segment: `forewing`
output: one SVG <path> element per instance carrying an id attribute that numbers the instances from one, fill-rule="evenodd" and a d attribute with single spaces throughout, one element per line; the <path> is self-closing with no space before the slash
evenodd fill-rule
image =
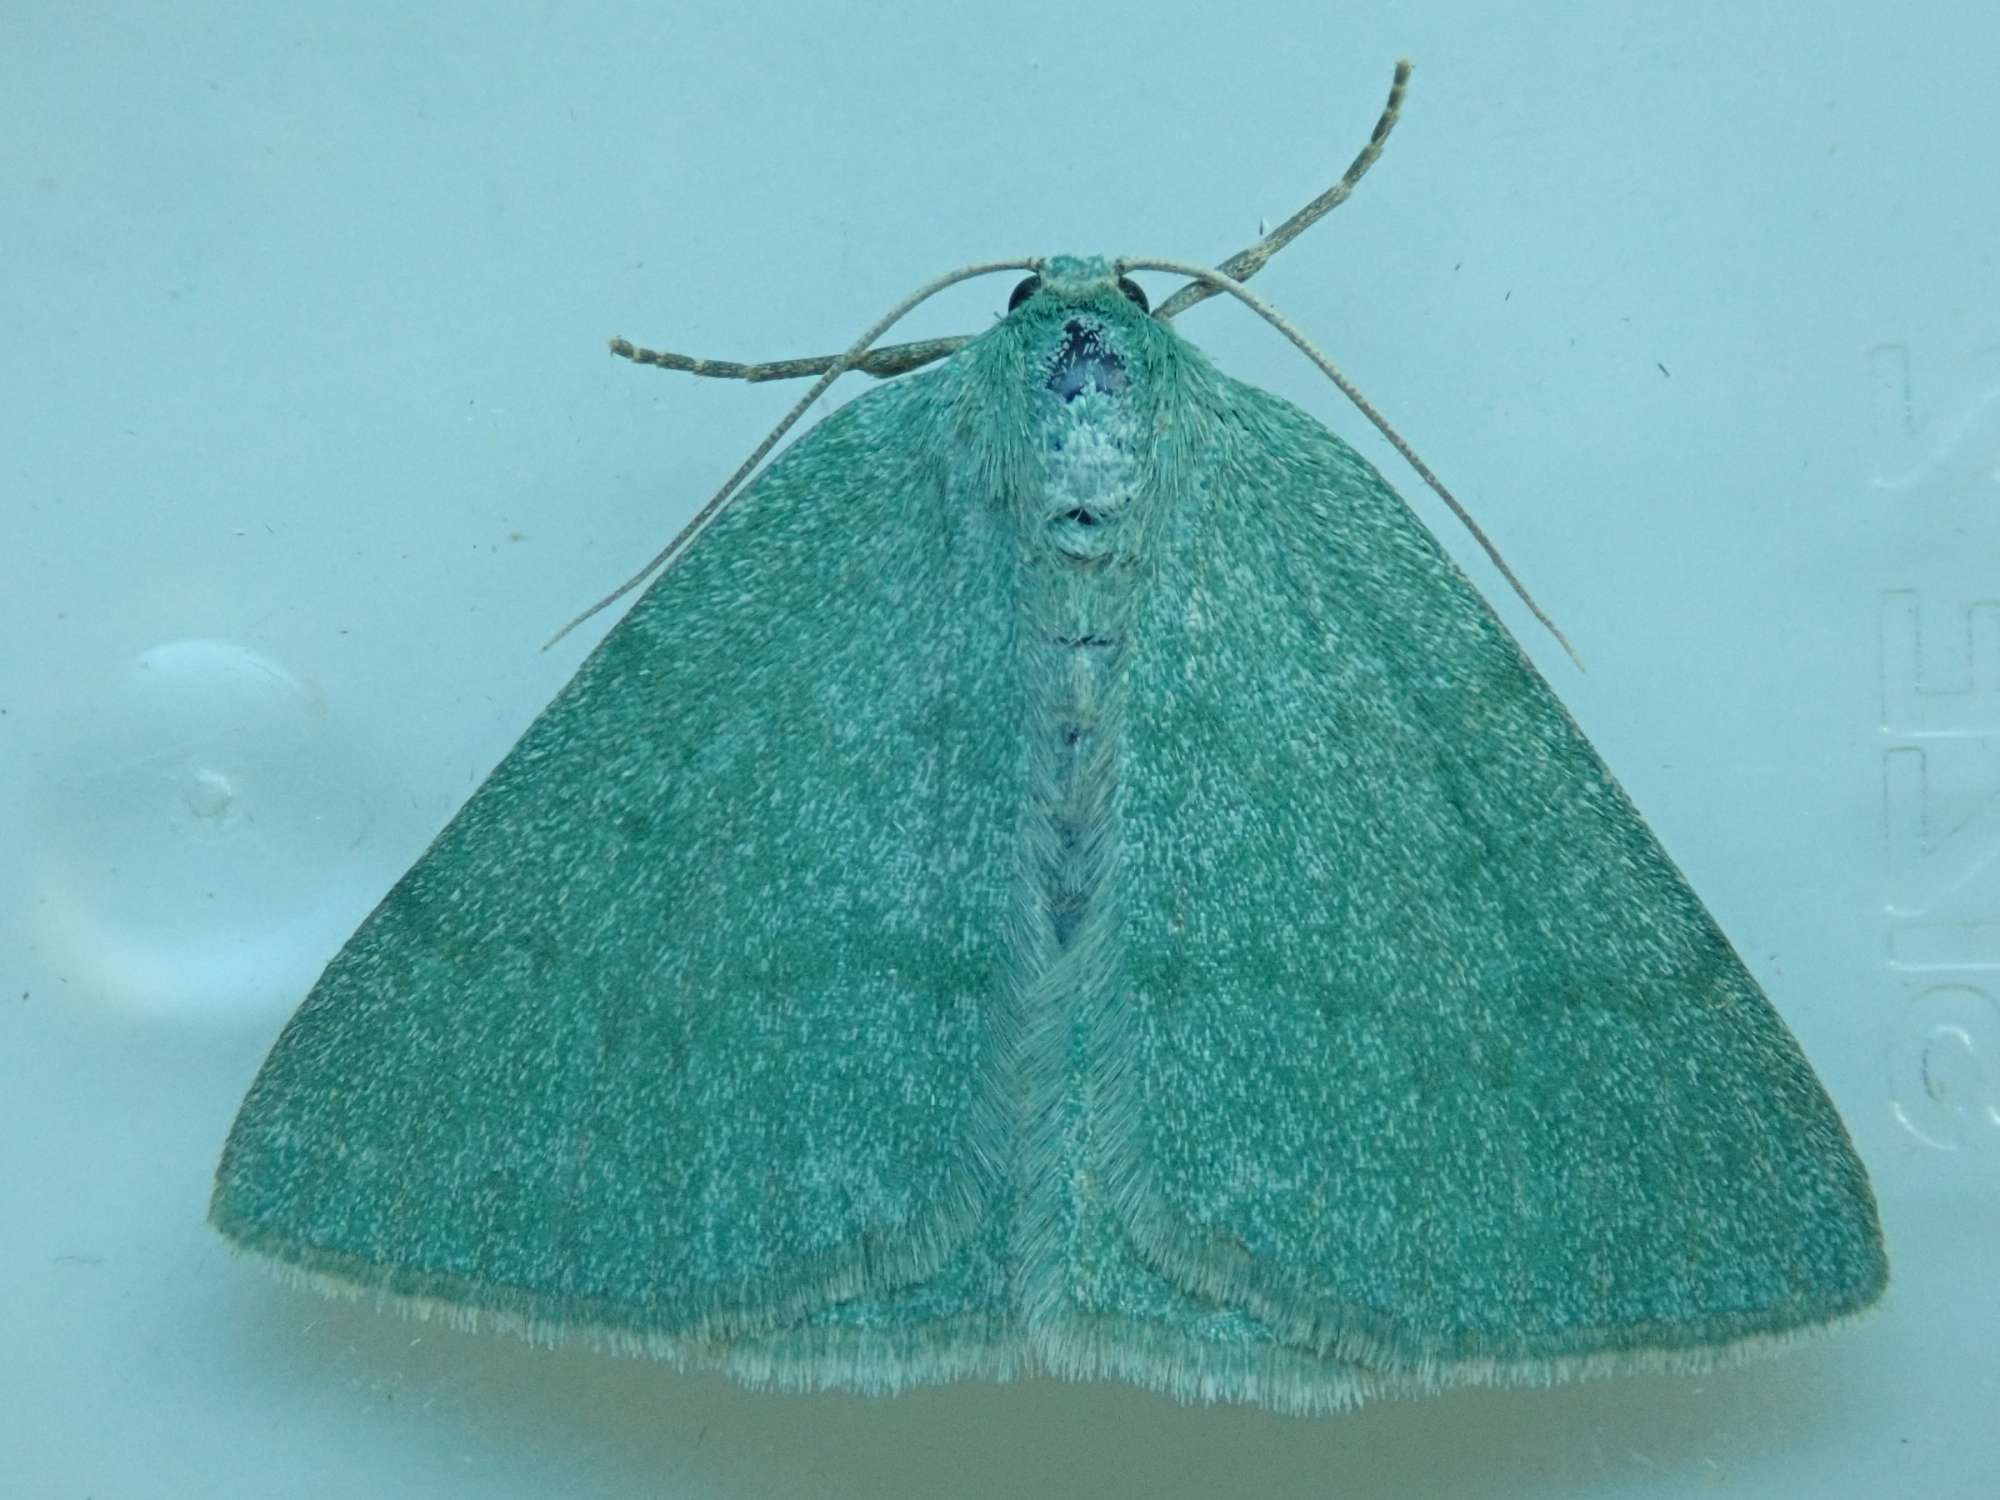
<path id="1" fill-rule="evenodd" d="M 585 1322 L 642 1335 L 724 1335 L 761 1326 L 834 1296 L 912 1278 L 940 1260 L 974 1221 L 984 1189 L 974 1151 L 989 1018 L 1004 984 L 1021 769 L 1000 726 L 1017 718 L 1001 531 L 980 507 L 951 505 L 938 372 L 880 389 L 839 411 L 791 449 L 628 614 L 332 963 L 281 1037 L 241 1110 L 219 1173 L 213 1218 L 235 1240 L 304 1271 L 545 1327 Z"/>
<path id="2" fill-rule="evenodd" d="M 1573 722 L 1464 579 L 1370 467 L 1307 416 L 1262 392 L 1222 381 L 1203 477 L 1168 517 L 1136 642 L 1123 795 L 1125 977 L 1141 1019 L 1130 1137 L 1134 1239 L 1187 1288 L 1250 1308 L 1295 1343 L 1374 1368 L 1416 1371 L 1606 1355 L 1665 1359 L 1830 1320 L 1873 1300 L 1885 1273 L 1872 1198 L 1840 1122 L 1784 1025 Z"/>

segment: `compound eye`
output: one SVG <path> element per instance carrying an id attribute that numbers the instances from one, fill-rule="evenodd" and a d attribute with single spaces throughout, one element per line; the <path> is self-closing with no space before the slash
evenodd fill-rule
<path id="1" fill-rule="evenodd" d="M 1013 290 L 1008 303 L 1008 312 L 1014 310 L 1040 290 L 1042 283 L 1040 275 L 1031 275 L 1019 283 Z"/>
<path id="2" fill-rule="evenodd" d="M 1117 285 L 1120 292 L 1139 307 L 1142 312 L 1150 312 L 1149 301 L 1144 291 L 1138 284 L 1126 277 L 1119 277 Z"/>

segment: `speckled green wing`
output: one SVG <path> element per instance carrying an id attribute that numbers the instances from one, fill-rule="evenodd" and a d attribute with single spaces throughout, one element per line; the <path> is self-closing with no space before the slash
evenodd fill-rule
<path id="1" fill-rule="evenodd" d="M 1564 710 L 1459 573 L 1366 463 L 1305 415 L 1261 391 L 1221 380 L 1205 472 L 1190 499 L 1159 518 L 1158 565 L 1136 626 L 1121 795 L 1123 965 L 1138 1024 L 1124 1168 L 1129 1228 L 1148 1259 L 1186 1289 L 1252 1312 L 1289 1345 L 1405 1385 L 1533 1378 L 1622 1365 L 1701 1365 L 1728 1351 L 1842 1318 L 1877 1297 L 1886 1272 L 1873 1198 L 1841 1123 L 1781 1020 Z"/>
<path id="2" fill-rule="evenodd" d="M 580 1325 L 643 1342 L 752 1332 L 841 1294 L 918 1278 L 961 1241 L 979 1211 L 979 1097 L 1017 885 L 1021 758 L 1000 726 L 1018 718 L 1008 579 L 1014 560 L 993 517 L 976 505 L 946 505 L 950 376 L 943 371 L 890 385 L 848 405 L 794 447 L 638 603 L 332 963 L 280 1038 L 241 1110 L 219 1171 L 211 1217 L 232 1240 L 303 1273 L 541 1331 Z"/>

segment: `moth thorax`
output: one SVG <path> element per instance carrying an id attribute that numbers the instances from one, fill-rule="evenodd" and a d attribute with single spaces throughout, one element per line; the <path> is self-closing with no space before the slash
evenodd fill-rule
<path id="1" fill-rule="evenodd" d="M 1131 550 L 1130 522 L 1139 469 L 1134 450 L 1134 418 L 1129 402 L 1102 391 L 1090 391 L 1045 410 L 1043 481 L 1030 523 L 1061 558 L 1078 563 L 1101 561 Z"/>

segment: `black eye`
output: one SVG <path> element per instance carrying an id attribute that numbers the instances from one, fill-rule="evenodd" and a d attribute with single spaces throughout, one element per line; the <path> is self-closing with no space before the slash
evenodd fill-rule
<path id="1" fill-rule="evenodd" d="M 1031 275 L 1019 283 L 1013 290 L 1008 305 L 1008 311 L 1012 311 L 1039 291 L 1042 285 L 1040 275 Z"/>
<path id="2" fill-rule="evenodd" d="M 1150 305 L 1148 299 L 1142 288 L 1128 278 L 1120 277 L 1117 283 L 1120 292 L 1139 307 L 1142 312 L 1150 312 Z"/>

